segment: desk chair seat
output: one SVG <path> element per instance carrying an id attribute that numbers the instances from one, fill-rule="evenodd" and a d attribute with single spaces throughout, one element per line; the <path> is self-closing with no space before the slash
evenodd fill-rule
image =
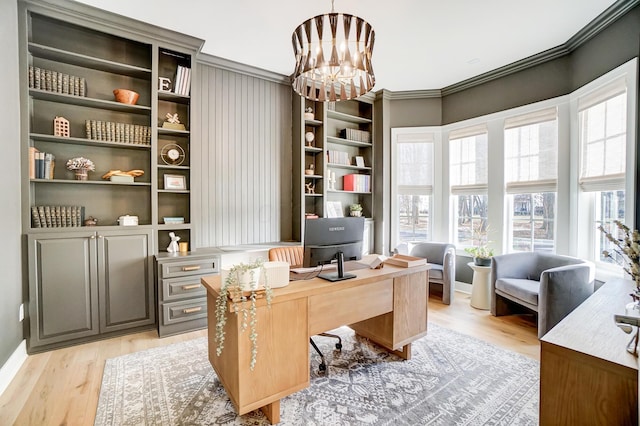
<path id="1" fill-rule="evenodd" d="M 288 246 L 286 247 L 279 247 L 270 249 L 268 253 L 269 261 L 281 261 L 288 262 L 292 268 L 303 266 L 304 250 L 302 246 Z M 325 372 L 327 367 L 324 356 L 311 337 L 310 339 L 310 343 L 321 359 L 321 363 L 319 365 L 319 372 L 321 373 Z M 342 350 L 342 344 L 340 336 L 328 333 L 319 333 L 320 336 L 336 338 L 338 341 L 335 345 L 337 350 Z"/>

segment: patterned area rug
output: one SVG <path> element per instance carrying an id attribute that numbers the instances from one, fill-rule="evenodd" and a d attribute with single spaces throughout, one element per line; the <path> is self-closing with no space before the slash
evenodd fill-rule
<path id="1" fill-rule="evenodd" d="M 539 364 L 534 360 L 430 323 L 427 336 L 413 343 L 411 361 L 402 361 L 345 327 L 335 330 L 343 339 L 342 352 L 334 351 L 334 339 L 320 337 L 314 338 L 325 355 L 328 366 L 327 375 L 317 373 L 318 357 L 313 354 L 311 358 L 311 386 L 281 400 L 281 425 L 536 425 L 538 420 Z M 266 417 L 258 410 L 238 417 L 208 360 L 206 337 L 109 359 L 105 367 L 95 425 L 267 425 Z"/>

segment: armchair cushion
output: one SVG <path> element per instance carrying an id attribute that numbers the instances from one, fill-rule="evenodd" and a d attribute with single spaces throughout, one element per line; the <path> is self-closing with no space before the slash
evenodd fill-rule
<path id="1" fill-rule="evenodd" d="M 540 282 L 534 280 L 515 278 L 503 278 L 496 280 L 495 289 L 505 293 L 515 298 L 534 306 L 538 307 L 538 299 L 540 284 Z"/>
<path id="2" fill-rule="evenodd" d="M 429 277 L 431 281 L 438 280 L 442 281 L 443 279 L 443 266 L 441 265 L 435 264 L 431 264 L 431 268 L 429 271 Z"/>

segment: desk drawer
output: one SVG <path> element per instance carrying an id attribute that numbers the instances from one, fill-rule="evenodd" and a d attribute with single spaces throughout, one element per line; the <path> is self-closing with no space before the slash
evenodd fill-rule
<path id="1" fill-rule="evenodd" d="M 206 290 L 201 283 L 201 275 L 194 275 L 189 277 L 164 279 L 161 280 L 161 286 L 160 301 L 171 301 L 186 298 L 201 297 L 206 296 Z"/>
<path id="2" fill-rule="evenodd" d="M 201 318 L 207 318 L 207 301 L 205 297 L 185 301 L 165 303 L 162 304 L 162 325 L 169 325 Z"/>
<path id="3" fill-rule="evenodd" d="M 165 279 L 167 278 L 180 277 L 194 275 L 211 275 L 219 272 L 219 266 L 216 258 L 202 258 L 200 259 L 187 260 L 176 262 L 169 262 L 162 264 L 162 274 L 161 278 Z"/>

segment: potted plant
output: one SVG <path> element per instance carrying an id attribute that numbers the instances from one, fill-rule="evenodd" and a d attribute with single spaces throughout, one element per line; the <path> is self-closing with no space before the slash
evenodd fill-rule
<path id="1" fill-rule="evenodd" d="M 359 204 L 351 204 L 350 207 L 350 216 L 355 217 L 360 217 L 362 214 L 363 207 Z"/>
<path id="2" fill-rule="evenodd" d="M 491 258 L 493 257 L 494 253 L 493 249 L 490 248 L 485 245 L 483 245 L 476 247 L 469 247 L 464 250 L 473 256 L 475 265 L 480 266 L 491 266 Z"/>
<path id="3" fill-rule="evenodd" d="M 66 164 L 68 170 L 74 171 L 76 180 L 88 180 L 88 171 L 95 171 L 95 165 L 92 160 L 82 157 L 74 157 L 76 158 L 69 159 Z"/>
<path id="4" fill-rule="evenodd" d="M 240 319 L 240 329 L 242 333 L 249 327 L 249 337 L 251 341 L 251 354 L 250 369 L 253 370 L 255 366 L 257 355 L 257 306 L 256 302 L 258 295 L 264 293 L 268 307 L 271 307 L 272 291 L 267 282 L 263 260 L 259 258 L 252 262 L 233 265 L 224 278 L 221 286 L 219 295 L 216 301 L 216 329 L 215 338 L 217 355 L 221 355 L 224 345 L 226 320 L 229 313 L 235 313 Z"/>

